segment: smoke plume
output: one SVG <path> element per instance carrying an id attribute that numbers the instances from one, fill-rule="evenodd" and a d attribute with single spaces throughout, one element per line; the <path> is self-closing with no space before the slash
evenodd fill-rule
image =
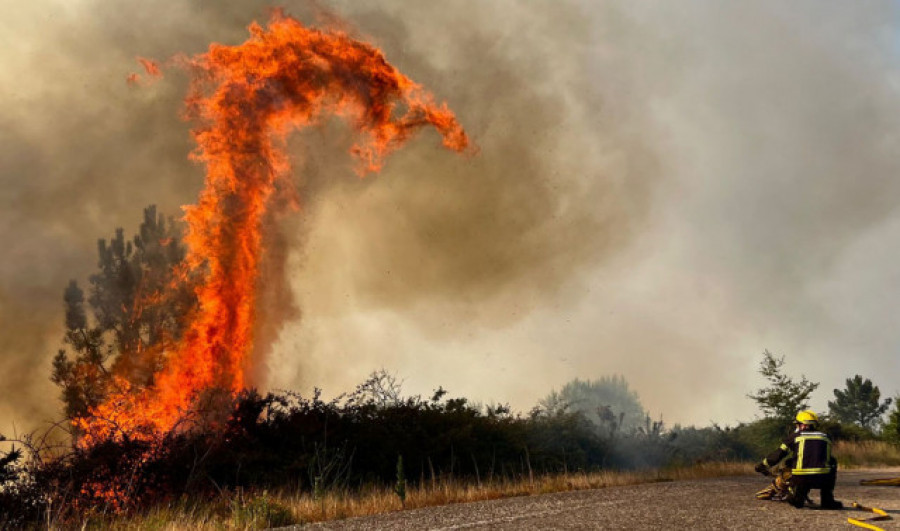
<path id="1" fill-rule="evenodd" d="M 763 348 L 788 356 L 787 368 L 822 382 L 816 408 L 854 372 L 873 378 L 887 395 L 897 390 L 879 376 L 896 370 L 892 239 L 899 230 L 893 140 L 898 133 L 893 8 L 879 4 L 755 2 L 751 4 L 500 0 L 423 3 L 388 0 L 376 2 L 283 2 L 287 12 L 315 25 L 326 10 L 341 15 L 355 34 L 380 46 L 393 65 L 447 101 L 480 149 L 479 156 L 461 160 L 439 150 L 427 133 L 392 158 L 376 178 L 357 179 L 345 154 L 353 135 L 338 120 L 290 139 L 301 204 L 299 215 L 278 225 L 286 266 L 292 297 L 269 306 L 271 351 L 257 378 L 265 385 L 339 392 L 381 366 L 398 373 L 411 392 L 426 392 L 439 385 L 472 399 L 507 402 L 522 410 L 571 378 L 622 373 L 649 409 L 669 421 L 730 423 L 753 416 L 753 405 L 743 396 L 761 383 L 753 373 Z M 0 106 L 0 179 L 0 239 L 7 254 L 0 267 L 1 431 L 14 421 L 21 430 L 56 414 L 48 363 L 61 342 L 63 289 L 70 278 L 85 279 L 95 265 L 95 240 L 120 226 L 133 233 L 142 207 L 153 202 L 167 215 L 194 201 L 202 184 L 202 168 L 190 163 L 188 126 L 178 116 L 187 80 L 176 73 L 151 85 L 131 86 L 124 80 L 138 58 L 201 53 L 211 42 L 240 43 L 251 20 L 266 20 L 269 2 L 192 2 L 158 5 L 122 0 L 113 7 L 95 0 L 45 2 L 0 7 Z"/>

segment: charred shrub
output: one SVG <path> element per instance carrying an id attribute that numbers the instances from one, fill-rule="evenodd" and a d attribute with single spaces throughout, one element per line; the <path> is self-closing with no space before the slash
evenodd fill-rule
<path id="1" fill-rule="evenodd" d="M 26 467 L 21 463 L 23 456 L 23 450 L 14 448 L 5 453 L 0 453 L 0 528 L 14 528 L 23 526 L 26 522 L 39 520 L 46 510 L 46 504 L 36 483 Z M 5 440 L 4 436 L 0 436 L 0 441 Z"/>

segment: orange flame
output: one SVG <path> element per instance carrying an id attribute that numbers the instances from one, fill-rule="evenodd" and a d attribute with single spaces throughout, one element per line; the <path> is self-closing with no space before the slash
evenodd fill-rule
<path id="1" fill-rule="evenodd" d="M 79 424 L 85 435 L 82 444 L 173 429 L 208 391 L 226 391 L 233 394 L 245 388 L 245 373 L 253 346 L 256 293 L 261 255 L 264 249 L 263 221 L 276 209 L 275 189 L 292 189 L 289 163 L 284 147 L 289 132 L 319 123 L 332 114 L 349 120 L 361 136 L 351 152 L 360 160 L 359 174 L 380 170 L 384 156 L 401 146 L 417 130 L 430 123 L 441 134 L 446 147 L 461 152 L 470 145 L 466 135 L 447 105 L 437 105 L 431 95 L 388 63 L 382 52 L 339 31 L 323 31 L 307 27 L 278 11 L 265 29 L 255 23 L 248 28 L 252 36 L 240 46 L 211 45 L 208 52 L 184 61 L 195 74 L 186 102 L 189 117 L 199 124 L 191 131 L 198 145 L 191 158 L 206 164 L 206 183 L 196 205 L 186 206 L 188 256 L 181 280 L 201 278 L 194 283 L 199 305 L 183 338 L 165 354 L 166 363 L 149 389 L 135 389 L 122 379 L 116 382 L 118 390 Z M 141 60 L 150 75 L 156 74 L 155 63 Z"/>
<path id="2" fill-rule="evenodd" d="M 162 73 L 160 69 L 158 64 L 154 61 L 143 57 L 138 57 L 137 60 L 141 63 L 148 75 L 156 77 L 162 76 Z"/>
<path id="3" fill-rule="evenodd" d="M 162 72 L 159 66 L 155 61 L 141 57 L 137 57 L 138 62 L 143 66 L 146 73 L 153 78 L 157 78 L 162 76 Z M 142 80 L 141 76 L 137 73 L 132 72 L 126 78 L 127 83 L 132 86 L 140 84 Z"/>

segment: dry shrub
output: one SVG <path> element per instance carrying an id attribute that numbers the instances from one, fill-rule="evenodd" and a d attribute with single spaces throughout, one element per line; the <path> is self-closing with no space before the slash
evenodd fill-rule
<path id="1" fill-rule="evenodd" d="M 840 467 L 862 467 L 900 466 L 900 446 L 895 444 L 883 441 L 867 440 L 869 441 L 838 441 L 835 444 L 834 452 Z"/>

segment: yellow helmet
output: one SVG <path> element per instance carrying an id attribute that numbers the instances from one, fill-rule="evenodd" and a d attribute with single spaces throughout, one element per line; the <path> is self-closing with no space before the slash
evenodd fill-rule
<path id="1" fill-rule="evenodd" d="M 817 415 L 811 410 L 805 410 L 799 412 L 796 416 L 795 421 L 799 424 L 803 424 L 813 426 L 817 425 L 819 422 Z"/>

